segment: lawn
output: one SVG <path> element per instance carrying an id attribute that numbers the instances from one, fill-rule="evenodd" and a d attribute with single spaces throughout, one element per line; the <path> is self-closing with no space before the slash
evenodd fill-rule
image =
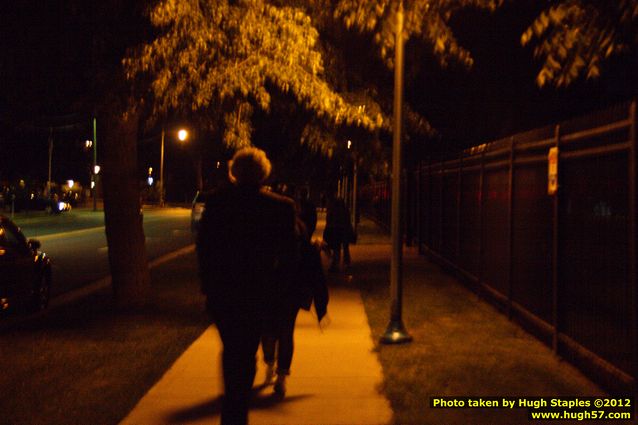
<path id="1" fill-rule="evenodd" d="M 0 424 L 115 424 L 122 420 L 145 393 L 183 352 L 207 327 L 207 319 L 203 309 L 203 300 L 199 292 L 194 254 L 190 254 L 154 268 L 151 273 L 153 285 L 153 301 L 149 307 L 140 312 L 120 312 L 113 308 L 109 291 L 101 291 L 79 301 L 0 332 L 0 358 L 4 371 L 0 376 Z"/>
<path id="2" fill-rule="evenodd" d="M 404 276 L 404 323 L 415 341 L 404 345 L 379 345 L 378 341 L 388 324 L 390 311 L 389 288 L 389 246 L 381 247 L 368 246 L 355 255 L 352 269 L 353 283 L 361 288 L 364 304 L 384 374 L 382 390 L 389 399 L 394 412 L 394 422 L 401 425 L 436 424 L 506 424 L 511 425 L 528 423 L 526 409 L 430 409 L 430 399 L 435 396 L 596 396 L 604 393 L 572 366 L 562 361 L 549 349 L 467 289 L 437 266 L 412 252 L 405 257 Z"/>

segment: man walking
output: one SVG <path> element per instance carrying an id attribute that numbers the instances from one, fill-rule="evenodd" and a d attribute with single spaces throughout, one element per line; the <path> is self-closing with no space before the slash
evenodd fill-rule
<path id="1" fill-rule="evenodd" d="M 232 184 L 215 192 L 209 197 L 201 219 L 197 242 L 197 250 L 202 291 L 207 296 L 207 309 L 218 329 L 223 345 L 222 357 L 225 392 L 222 408 L 222 425 L 246 424 L 251 390 L 256 371 L 255 357 L 259 344 L 263 325 L 273 317 L 274 302 L 287 287 L 295 258 L 295 212 L 294 203 L 291 199 L 268 192 L 261 186 L 270 173 L 271 165 L 264 151 L 254 148 L 244 148 L 237 152 L 229 164 L 229 177 Z"/>

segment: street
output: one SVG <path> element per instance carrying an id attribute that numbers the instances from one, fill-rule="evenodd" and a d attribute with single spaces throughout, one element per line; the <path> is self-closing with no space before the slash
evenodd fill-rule
<path id="1" fill-rule="evenodd" d="M 103 211 L 94 212 L 89 210 L 76 210 L 57 216 L 38 216 L 26 217 L 16 216 L 15 220 L 28 239 L 37 239 L 42 243 L 41 250 L 51 257 L 53 266 L 53 274 L 52 297 L 80 287 L 109 274 L 108 251 L 105 233 Z M 144 231 L 146 238 L 146 250 L 149 261 L 150 260 L 188 245 L 193 241 L 190 229 L 190 210 L 185 208 L 144 209 Z"/>

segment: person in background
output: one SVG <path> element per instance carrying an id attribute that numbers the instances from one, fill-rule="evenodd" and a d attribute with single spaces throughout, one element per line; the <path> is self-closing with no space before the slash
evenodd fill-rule
<path id="1" fill-rule="evenodd" d="M 224 390 L 221 418 L 222 425 L 242 425 L 247 423 L 250 395 L 256 371 L 256 354 L 263 331 L 263 324 L 272 320 L 277 300 L 289 285 L 291 272 L 296 262 L 295 211 L 294 202 L 288 198 L 264 190 L 262 185 L 271 172 L 271 165 L 264 151 L 256 148 L 245 148 L 236 152 L 229 165 L 229 178 L 232 184 L 210 193 L 201 220 L 196 244 L 202 292 L 206 295 L 206 308 L 217 327 L 223 345 L 222 362 Z"/>
<path id="2" fill-rule="evenodd" d="M 294 266 L 291 276 L 291 285 L 275 302 L 276 310 L 272 321 L 268 323 L 262 337 L 262 347 L 266 369 L 266 384 L 270 384 L 275 376 L 274 391 L 278 397 L 284 398 L 286 390 L 286 379 L 290 372 L 294 348 L 294 328 L 299 309 L 309 310 L 314 302 L 318 321 L 321 322 L 327 311 L 328 293 L 325 277 L 322 266 L 319 248 L 311 243 L 303 221 L 298 217 L 296 221 L 297 253 L 297 262 Z"/>
<path id="3" fill-rule="evenodd" d="M 308 190 L 305 188 L 301 188 L 299 191 L 299 195 L 297 201 L 297 205 L 299 217 L 305 225 L 308 236 L 310 240 L 315 231 L 317 223 L 317 210 L 316 206 L 310 199 Z"/>
<path id="4" fill-rule="evenodd" d="M 339 270 L 341 255 L 343 249 L 343 265 L 348 266 L 351 260 L 349 249 L 349 245 L 353 238 L 354 231 L 350 222 L 350 213 L 343 199 L 338 197 L 333 197 L 328 203 L 326 217 L 326 225 L 324 231 L 323 238 L 332 252 L 332 258 L 331 265 L 329 270 L 334 272 Z"/>

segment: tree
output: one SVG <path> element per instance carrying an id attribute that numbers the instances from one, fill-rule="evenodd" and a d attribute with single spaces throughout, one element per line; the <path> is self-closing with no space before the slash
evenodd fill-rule
<path id="1" fill-rule="evenodd" d="M 146 253 L 137 170 L 137 140 L 140 115 L 140 106 L 133 96 L 116 96 L 101 104 L 99 114 L 103 128 L 101 132 L 104 147 L 103 164 L 104 210 L 106 235 L 109 251 L 109 261 L 114 298 L 118 308 L 137 308 L 145 305 L 149 302 L 150 290 L 150 278 Z"/>
<path id="2" fill-rule="evenodd" d="M 161 32 L 158 37 L 134 51 L 124 62 L 130 79 L 146 74 L 151 81 L 155 113 L 161 115 L 173 111 L 192 111 L 209 116 L 212 122 L 223 117 L 219 127 L 223 128 L 223 140 L 228 146 L 239 147 L 251 144 L 252 118 L 254 107 L 269 110 L 273 89 L 292 94 L 299 103 L 319 118 L 337 125 L 357 125 L 372 130 L 383 125 L 383 116 L 379 113 L 373 115 L 347 101 L 322 78 L 323 66 L 322 55 L 317 45 L 318 33 L 308 15 L 298 8 L 278 5 L 262 0 L 244 0 L 232 1 L 162 0 L 150 13 L 151 23 Z"/>
<path id="3" fill-rule="evenodd" d="M 146 34 L 143 18 L 143 2 L 118 0 L 110 0 L 93 4 L 86 11 L 94 32 L 92 54 L 92 102 L 98 116 L 98 135 L 103 154 L 102 180 L 104 191 L 104 205 L 105 225 L 113 292 L 116 305 L 121 308 L 139 308 L 150 301 L 150 277 L 146 252 L 137 171 L 137 147 L 138 127 L 143 109 L 142 103 L 127 80 L 121 62 L 128 48 L 139 43 Z M 85 3 L 79 2 L 77 8 L 86 7 Z"/>
<path id="4" fill-rule="evenodd" d="M 407 0 L 403 1 L 389 0 L 374 1 L 368 0 L 339 0 L 336 9 L 336 14 L 343 19 L 346 26 L 356 28 L 361 31 L 372 33 L 374 41 L 377 45 L 381 56 L 389 67 L 393 66 L 393 57 L 395 45 L 395 17 L 401 3 L 404 8 L 405 19 L 403 34 L 403 39 L 418 39 L 428 44 L 437 58 L 441 66 L 446 67 L 452 59 L 470 67 L 473 62 L 471 54 L 459 44 L 448 23 L 454 14 L 462 9 L 470 7 L 487 9 L 492 11 L 502 4 L 504 0 Z"/>
<path id="5" fill-rule="evenodd" d="M 547 84 L 558 86 L 567 86 L 583 75 L 588 79 L 596 78 L 600 75 L 603 61 L 634 49 L 638 41 L 638 33 L 636 23 L 638 19 L 638 0 L 562 0 L 553 4 L 538 16 L 521 37 L 521 44 L 526 45 L 535 42 L 536 46 L 533 53 L 544 61 L 536 79 L 537 84 L 542 87 Z"/>
<path id="6" fill-rule="evenodd" d="M 501 0 L 478 0 L 400 1 L 384 0 L 377 2 L 366 0 L 340 0 L 335 14 L 342 17 L 347 26 L 354 26 L 361 30 L 374 33 L 374 41 L 380 48 L 381 56 L 389 66 L 394 68 L 395 79 L 392 169 L 392 203 L 391 220 L 392 254 L 390 269 L 391 305 L 391 318 L 386 330 L 380 342 L 391 344 L 409 342 L 413 338 L 406 332 L 402 319 L 402 240 L 400 207 L 401 179 L 402 168 L 401 164 L 402 150 L 401 146 L 403 113 L 403 47 L 406 39 L 417 37 L 430 44 L 441 65 L 446 66 L 451 57 L 469 66 L 473 63 L 468 51 L 459 45 L 448 24 L 452 15 L 462 7 L 473 6 L 494 9 L 500 4 Z"/>

